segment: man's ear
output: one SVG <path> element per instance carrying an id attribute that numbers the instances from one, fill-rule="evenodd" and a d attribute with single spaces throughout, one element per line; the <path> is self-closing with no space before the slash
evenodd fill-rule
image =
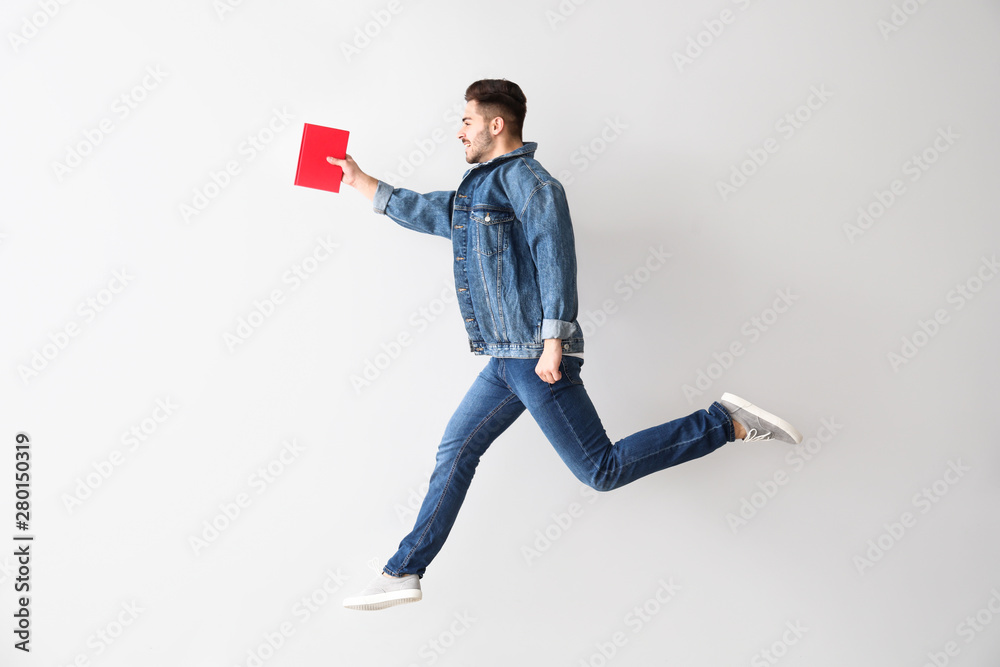
<path id="1" fill-rule="evenodd" d="M 504 125 L 504 120 L 501 116 L 497 116 L 492 120 L 491 125 L 491 133 L 495 136 L 499 135 L 503 131 Z"/>

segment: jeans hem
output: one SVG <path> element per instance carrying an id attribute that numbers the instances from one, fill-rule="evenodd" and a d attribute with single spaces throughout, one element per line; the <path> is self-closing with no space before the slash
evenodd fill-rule
<path id="1" fill-rule="evenodd" d="M 416 574 L 420 580 L 424 575 L 419 573 L 397 572 L 393 572 L 386 567 L 384 567 L 381 573 L 387 574 L 394 577 L 398 577 L 405 576 L 411 574 Z"/>
<path id="2" fill-rule="evenodd" d="M 727 437 L 727 442 L 735 441 L 735 431 L 731 416 L 724 406 L 719 401 L 713 402 L 708 411 L 712 413 L 714 409 L 718 416 L 721 416 L 724 420 L 724 426 Z"/>

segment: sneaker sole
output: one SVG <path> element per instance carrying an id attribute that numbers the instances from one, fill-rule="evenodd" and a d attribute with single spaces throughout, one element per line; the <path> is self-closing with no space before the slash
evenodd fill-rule
<path id="1" fill-rule="evenodd" d="M 728 402 L 770 422 L 790 435 L 791 435 L 796 444 L 800 444 L 803 438 L 801 433 L 786 421 L 762 409 L 748 401 L 732 394 L 728 393 L 724 393 L 720 400 Z"/>
<path id="2" fill-rule="evenodd" d="M 418 601 L 422 599 L 422 594 L 421 590 L 408 589 L 410 590 L 399 591 L 369 596 L 349 598 L 344 599 L 343 606 L 348 609 L 368 611 L 373 610 L 380 610 L 389 607 Z"/>

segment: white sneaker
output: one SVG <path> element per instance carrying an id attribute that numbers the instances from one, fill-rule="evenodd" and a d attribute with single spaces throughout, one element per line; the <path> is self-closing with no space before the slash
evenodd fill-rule
<path id="1" fill-rule="evenodd" d="M 794 444 L 800 443 L 803 438 L 802 434 L 789 423 L 782 419 L 733 394 L 724 393 L 719 401 L 729 413 L 731 418 L 742 425 L 747 433 L 744 442 L 771 440 L 777 440 Z"/>
<path id="2" fill-rule="evenodd" d="M 419 581 L 419 576 L 415 574 L 404 575 L 399 578 L 390 578 L 380 573 L 358 596 L 344 598 L 343 603 L 344 608 L 359 610 L 378 610 L 397 605 L 419 601 L 422 597 Z"/>

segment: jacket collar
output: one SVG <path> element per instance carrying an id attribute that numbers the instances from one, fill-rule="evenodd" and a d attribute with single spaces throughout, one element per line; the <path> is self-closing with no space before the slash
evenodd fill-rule
<path id="1" fill-rule="evenodd" d="M 537 147 L 537 142 L 523 142 L 522 146 L 514 150 L 494 158 L 484 163 L 478 163 L 469 168 L 466 172 L 464 178 L 477 168 L 486 166 L 506 160 L 522 156 L 531 156 L 535 151 Z"/>

